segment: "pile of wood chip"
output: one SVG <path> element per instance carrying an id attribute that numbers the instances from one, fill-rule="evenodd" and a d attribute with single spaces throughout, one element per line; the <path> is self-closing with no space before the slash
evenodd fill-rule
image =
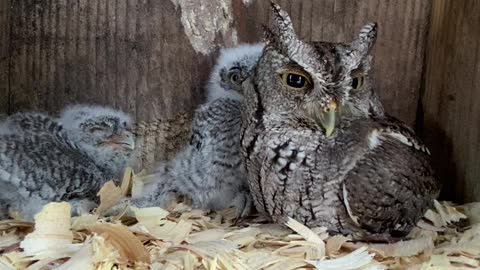
<path id="1" fill-rule="evenodd" d="M 130 207 L 121 215 L 106 218 L 102 215 L 125 194 L 138 193 L 142 185 L 136 182 L 130 170 L 119 188 L 110 181 L 100 191 L 101 204 L 93 214 L 76 217 L 70 217 L 70 205 L 64 202 L 47 204 L 35 218 L 35 224 L 14 220 L 0 221 L 0 269 L 30 269 L 34 270 L 53 269 L 200 269 L 342 269 L 474 269 L 480 267 L 480 202 L 456 207 L 447 202 L 435 202 L 435 208 L 427 212 L 424 218 L 412 232 L 408 240 L 391 244 L 371 244 L 355 242 L 344 236 L 330 236 L 323 227 L 311 230 L 290 218 L 284 226 L 266 223 L 261 217 L 252 217 L 235 225 L 233 209 L 212 213 L 189 209 L 187 204 L 180 203 L 172 205 L 169 211 L 157 207 L 141 208 Z"/>

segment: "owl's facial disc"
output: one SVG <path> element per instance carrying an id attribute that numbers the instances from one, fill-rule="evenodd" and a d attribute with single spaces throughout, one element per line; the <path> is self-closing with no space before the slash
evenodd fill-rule
<path id="1" fill-rule="evenodd" d="M 98 147 L 107 147 L 113 150 L 124 150 L 131 151 L 135 149 L 135 142 L 133 133 L 128 129 L 127 123 L 120 124 L 117 118 L 109 119 L 97 122 L 91 123 L 84 128 L 87 133 L 86 137 L 90 137 L 94 140 L 94 144 Z"/>

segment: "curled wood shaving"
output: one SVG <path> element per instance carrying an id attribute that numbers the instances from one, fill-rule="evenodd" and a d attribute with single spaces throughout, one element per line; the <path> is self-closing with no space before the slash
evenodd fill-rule
<path id="1" fill-rule="evenodd" d="M 132 198 L 136 198 L 140 197 L 143 192 L 144 186 L 145 184 L 149 182 L 148 180 L 152 178 L 155 178 L 154 175 L 145 175 L 145 171 L 142 171 L 137 175 L 132 172 L 131 179 L 132 184 L 131 187 L 131 196 Z"/>
<path id="2" fill-rule="evenodd" d="M 323 246 L 325 245 L 324 241 L 316 234 L 311 230 L 302 224 L 295 220 L 291 218 L 288 218 L 286 224 L 287 226 L 300 235 L 306 240 L 313 243 Z"/>
<path id="3" fill-rule="evenodd" d="M 124 263 L 130 262 L 137 263 L 137 262 L 150 263 L 149 256 L 140 240 L 136 238 L 134 234 L 122 225 L 112 224 L 100 224 L 88 227 L 90 231 L 97 234 L 105 239 L 106 243 L 112 246 L 119 253 L 122 260 L 127 260 Z"/>
<path id="4" fill-rule="evenodd" d="M 331 237 L 327 240 L 326 247 L 326 251 L 327 255 L 331 256 L 335 253 L 339 251 L 343 244 L 351 240 L 349 237 L 346 237 L 342 235 L 336 235 L 332 237 Z"/>
<path id="5" fill-rule="evenodd" d="M 134 173 L 132 168 L 131 167 L 127 167 L 125 170 L 123 178 L 120 186 L 121 190 L 122 196 L 126 196 L 131 195 L 132 185 L 133 180 L 132 182 L 133 175 Z"/>
<path id="6" fill-rule="evenodd" d="M 313 265 L 318 269 L 344 270 L 353 269 L 358 269 L 362 267 L 366 266 L 371 263 L 373 259 L 373 255 L 369 254 L 366 246 L 364 246 L 347 255 L 336 259 L 331 260 L 311 261 L 308 262 Z"/>
<path id="7" fill-rule="evenodd" d="M 460 221 L 462 219 L 466 219 L 467 217 L 449 204 L 450 203 L 446 202 L 441 203 L 436 200 L 434 200 L 435 209 L 441 217 L 444 223 L 447 224 L 451 224 L 451 223 Z"/>
<path id="8" fill-rule="evenodd" d="M 71 214 L 70 216 L 71 206 L 67 203 L 63 202 L 61 203 L 49 203 L 34 217 L 35 221 L 35 230 L 30 234 L 26 236 L 24 240 L 20 243 L 20 247 L 23 248 L 25 254 L 30 256 L 37 255 L 42 252 L 52 251 L 52 249 L 60 249 L 72 244 L 73 239 L 73 235 L 70 229 L 71 223 Z M 51 252 L 49 256 L 54 256 Z"/>
<path id="9" fill-rule="evenodd" d="M 434 245 L 433 240 L 428 237 L 423 237 L 421 238 L 404 241 L 400 241 L 396 243 L 392 244 L 373 244 L 369 245 L 369 248 L 376 251 L 376 253 L 384 257 L 405 257 L 418 255 L 422 252 L 429 251 L 433 249 Z"/>
<path id="10" fill-rule="evenodd" d="M 0 269 L 90 269 L 94 270 L 129 269 L 259 269 L 269 270 L 312 269 L 450 269 L 474 269 L 480 267 L 480 224 L 473 222 L 479 218 L 478 204 L 455 206 L 446 202 L 436 202 L 435 206 L 409 235 L 409 240 L 390 244 L 370 244 L 350 241 L 346 236 L 329 236 L 325 228 L 309 229 L 293 219 L 288 219 L 285 226 L 277 224 L 265 224 L 265 219 L 253 217 L 244 220 L 241 227 L 233 225 L 235 217 L 233 209 L 210 213 L 193 209 L 185 203 L 174 203 L 170 209 L 129 207 L 130 211 L 121 219 L 91 215 L 70 218 L 70 206 L 65 203 L 54 203 L 47 205 L 37 217 L 34 232 L 30 223 L 14 221 L 0 221 Z M 132 171 L 119 188 L 109 183 L 104 189 L 117 192 L 122 197 L 135 176 Z M 108 206 L 100 207 L 100 212 L 108 210 Z M 456 222 L 467 217 L 469 222 Z M 22 251 L 19 243 L 27 249 Z M 112 197 L 103 197 L 108 202 Z"/>
<path id="11" fill-rule="evenodd" d="M 146 226 L 156 226 L 161 224 L 165 222 L 165 219 L 169 213 L 169 212 L 159 207 L 155 207 L 145 208 L 140 209 L 135 207 L 131 207 L 138 222 Z"/>
<path id="12" fill-rule="evenodd" d="M 94 263 L 93 258 L 94 252 L 93 247 L 91 243 L 87 243 L 74 255 L 65 263 L 57 268 L 57 270 L 80 269 L 90 270 L 94 270 Z"/>
<path id="13" fill-rule="evenodd" d="M 113 181 L 108 181 L 100 190 L 97 195 L 98 196 L 100 197 L 100 204 L 97 208 L 96 210 L 96 214 L 101 215 L 107 210 L 109 209 L 117 203 L 123 196 L 123 192 L 121 188 L 116 186 Z"/>
<path id="14" fill-rule="evenodd" d="M 19 243 L 22 241 L 22 237 L 19 235 L 18 235 L 16 231 L 10 231 L 12 232 L 4 233 L 0 236 L 0 251 L 1 251 L 5 248 Z"/>

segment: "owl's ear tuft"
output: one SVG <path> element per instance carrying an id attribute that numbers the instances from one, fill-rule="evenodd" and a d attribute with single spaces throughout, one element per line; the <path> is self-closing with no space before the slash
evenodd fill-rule
<path id="1" fill-rule="evenodd" d="M 263 41 L 264 42 L 266 47 L 272 48 L 276 51 L 282 54 L 287 55 L 288 55 L 288 46 L 282 42 L 282 38 L 279 34 L 275 32 L 270 28 L 265 25 L 262 25 L 263 27 L 264 38 Z"/>
<path id="2" fill-rule="evenodd" d="M 281 9 L 279 5 L 278 5 L 271 1 L 271 7 L 273 18 L 273 22 L 271 28 L 264 27 L 264 35 L 265 43 L 270 46 L 274 48 L 281 53 L 287 55 L 291 51 L 293 51 L 298 44 L 298 39 L 295 33 L 292 22 L 287 12 Z"/>
<path id="3" fill-rule="evenodd" d="M 359 51 L 364 55 L 369 54 L 371 50 L 375 44 L 377 36 L 377 27 L 378 29 L 377 23 L 373 22 L 372 23 L 368 23 L 362 27 L 360 31 L 357 39 L 352 42 L 352 46 Z"/>
<path id="4" fill-rule="evenodd" d="M 277 34 L 281 35 L 282 36 L 290 36 L 294 37 L 296 36 L 292 22 L 290 17 L 286 11 L 282 10 L 280 6 L 273 2 L 271 2 L 271 5 L 274 22 L 273 27 L 273 31 Z"/>
<path id="5" fill-rule="evenodd" d="M 262 24 L 263 34 L 263 42 L 267 45 L 273 45 L 277 43 L 278 43 L 278 37 L 269 27 L 264 24 Z"/>

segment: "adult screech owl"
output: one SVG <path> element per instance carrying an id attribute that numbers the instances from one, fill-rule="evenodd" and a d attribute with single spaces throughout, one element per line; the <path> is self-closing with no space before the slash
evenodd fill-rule
<path id="1" fill-rule="evenodd" d="M 72 106 L 65 109 L 58 120 L 45 114 L 33 113 L 18 113 L 7 118 L 0 129 L 0 217 L 5 218 L 9 213 L 16 212 L 24 219 L 32 220 L 34 214 L 40 210 L 46 203 L 53 201 L 67 201 L 72 204 L 74 213 L 87 211 L 96 206 L 96 194 L 106 181 L 114 179 L 119 179 L 128 163 L 134 148 L 134 137 L 130 130 L 132 124 L 129 116 L 116 110 L 98 106 Z"/>
<path id="2" fill-rule="evenodd" d="M 310 227 L 325 226 L 333 233 L 351 234 L 357 239 L 384 240 L 401 237 L 408 233 L 425 212 L 440 191 L 429 162 L 429 153 L 412 131 L 399 121 L 385 114 L 372 88 L 369 76 L 371 58 L 369 54 L 376 37 L 376 24 L 367 24 L 361 30 L 357 39 L 348 44 L 313 42 L 309 43 L 299 40 L 295 33 L 289 16 L 276 5 L 271 3 L 275 22 L 273 28 L 265 30 L 266 47 L 250 80 L 245 82 L 245 108 L 242 120 L 242 148 L 248 175 L 248 180 L 257 210 L 279 222 L 289 215 Z"/>
<path id="3" fill-rule="evenodd" d="M 132 205 L 144 207 L 149 206 L 157 206 L 166 207 L 178 195 L 186 196 L 191 200 L 194 207 L 209 210 L 218 210 L 235 206 L 238 218 L 247 215 L 251 208 L 252 204 L 246 181 L 246 174 L 240 151 L 240 124 L 243 95 L 242 82 L 250 75 L 262 51 L 263 43 L 254 45 L 243 45 L 233 48 L 222 50 L 216 65 L 211 72 L 209 85 L 207 85 L 208 101 L 196 110 L 192 126 L 192 135 L 189 143 L 174 159 L 160 165 L 154 172 L 153 182 L 144 188 L 145 192 L 142 196 L 131 200 Z"/>

